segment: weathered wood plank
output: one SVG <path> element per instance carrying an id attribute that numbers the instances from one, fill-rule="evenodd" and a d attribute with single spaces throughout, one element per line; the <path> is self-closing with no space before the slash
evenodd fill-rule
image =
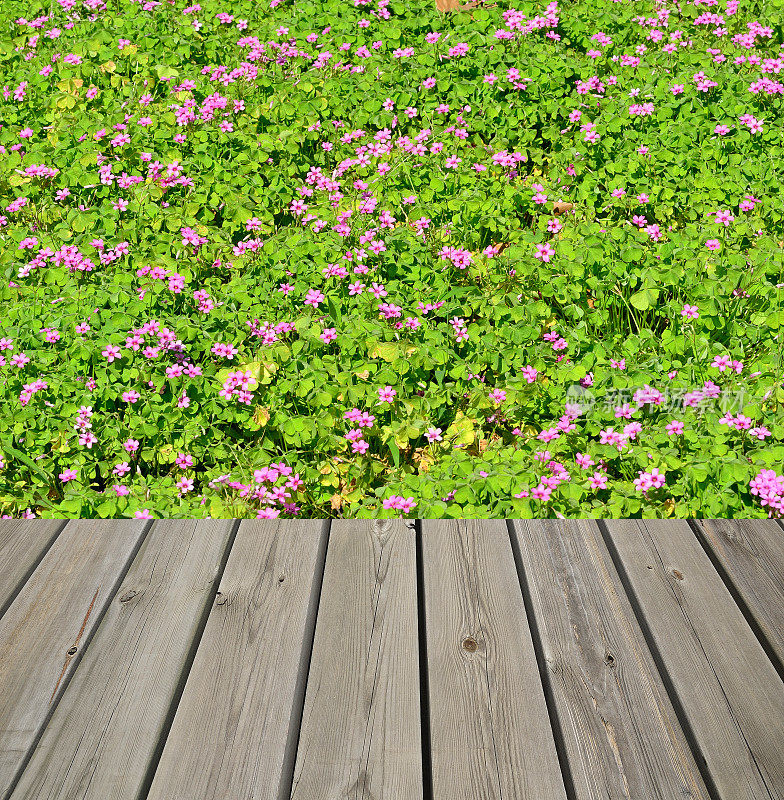
<path id="1" fill-rule="evenodd" d="M 154 524 L 93 638 L 12 795 L 12 800 L 136 800 L 141 793 L 196 638 L 214 596 L 219 575 L 234 526 L 233 521 L 196 521 L 174 520 Z"/>
<path id="2" fill-rule="evenodd" d="M 274 521 L 246 521 L 241 524 L 149 794 L 147 800 L 277 800 L 292 751 L 299 719 L 297 708 L 302 699 L 326 541 L 326 523 L 319 520 L 278 520 Z"/>
<path id="3" fill-rule="evenodd" d="M 423 795 L 415 532 L 400 521 L 337 522 L 332 525 L 305 703 L 292 796 L 293 800 L 341 800 L 345 798 L 372 798 L 376 800 L 421 800 Z"/>
<path id="4" fill-rule="evenodd" d="M 504 521 L 487 522 L 423 521 L 422 539 L 430 708 L 434 800 L 540 800 L 563 800 L 566 796 L 507 527 Z"/>
<path id="5" fill-rule="evenodd" d="M 680 521 L 627 521 L 607 522 L 607 531 L 655 646 L 667 672 L 713 780 L 723 800 L 780 800 L 784 795 L 784 684 L 688 524 Z"/>
<path id="6" fill-rule="evenodd" d="M 81 654 L 121 581 L 145 534 L 148 524 L 142 521 L 103 521 L 79 520 L 69 522 L 0 621 L 0 697 L 4 698 L 0 706 L 0 797 L 4 796 L 40 733 L 75 668 Z"/>
<path id="7" fill-rule="evenodd" d="M 538 629 L 577 800 L 644 798 L 648 800 L 682 800 L 687 797 L 708 800 L 708 793 L 627 596 L 623 589 L 597 524 L 593 521 L 514 521 L 514 534 Z"/>
<path id="8" fill-rule="evenodd" d="M 703 542 L 710 550 L 750 613 L 763 636 L 777 658 L 780 665 L 784 665 L 784 531 L 774 520 L 697 520 L 698 532 Z"/>
<path id="9" fill-rule="evenodd" d="M 52 520 L 31 522 L 27 520 L 1 520 L 0 525 L 0 617 L 4 614 L 9 605 L 53 542 L 64 524 L 60 521 Z"/>

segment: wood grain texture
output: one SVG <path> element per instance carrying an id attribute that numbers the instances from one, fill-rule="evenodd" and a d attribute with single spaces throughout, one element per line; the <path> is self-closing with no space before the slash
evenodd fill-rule
<path id="1" fill-rule="evenodd" d="M 292 793 L 293 800 L 419 800 L 423 797 L 415 533 L 401 521 L 388 520 L 375 522 L 334 522 L 331 529 Z"/>
<path id="2" fill-rule="evenodd" d="M 680 521 L 627 521 L 607 522 L 607 531 L 648 629 L 722 800 L 781 800 L 784 796 L 784 685 L 688 524 Z"/>
<path id="3" fill-rule="evenodd" d="M 644 798 L 648 800 L 681 800 L 686 797 L 706 800 L 709 796 L 630 603 L 623 590 L 599 528 L 594 521 L 514 521 L 514 532 L 548 671 L 577 800 Z"/>
<path id="4" fill-rule="evenodd" d="M 26 581 L 35 567 L 54 541 L 58 533 L 63 527 L 63 522 L 54 520 L 48 521 L 40 520 L 31 525 L 28 520 L 0 520 L 0 617 L 4 613 L 10 603 Z"/>
<path id="5" fill-rule="evenodd" d="M 147 800 L 279 800 L 283 778 L 299 718 L 296 707 L 301 702 L 326 540 L 326 523 L 316 520 L 242 521 Z"/>
<path id="6" fill-rule="evenodd" d="M 197 521 L 174 520 L 155 523 L 95 634 L 12 795 L 12 800 L 136 800 L 140 794 L 208 605 L 213 601 L 218 577 L 234 526 L 233 521 Z"/>
<path id="7" fill-rule="evenodd" d="M 0 698 L 0 797 L 4 796 L 66 686 L 84 648 L 113 596 L 143 538 L 148 525 L 142 521 L 103 521 L 80 520 L 69 522 L 0 621 Z"/>
<path id="8" fill-rule="evenodd" d="M 697 520 L 698 532 L 703 542 L 710 550 L 752 616 L 761 633 L 776 656 L 780 665 L 784 665 L 784 530 L 773 520 Z"/>
<path id="9" fill-rule="evenodd" d="M 564 800 L 566 796 L 506 522 L 454 521 L 423 521 L 422 542 L 429 678 L 433 788 L 435 800 Z"/>

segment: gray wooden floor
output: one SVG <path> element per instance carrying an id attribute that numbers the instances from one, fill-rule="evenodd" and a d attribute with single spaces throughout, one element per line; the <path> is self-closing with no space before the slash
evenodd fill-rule
<path id="1" fill-rule="evenodd" d="M 217 521 L 137 521 L 1 522 L 0 527 L 0 799 L 25 800 L 612 800 L 784 800 L 784 530 L 774 521 L 736 522 L 433 522 Z"/>

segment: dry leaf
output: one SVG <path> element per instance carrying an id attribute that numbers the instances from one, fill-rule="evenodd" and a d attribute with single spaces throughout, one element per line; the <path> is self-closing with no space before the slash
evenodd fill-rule
<path id="1" fill-rule="evenodd" d="M 477 6 L 479 2 L 469 2 L 464 4 L 459 0 L 436 0 L 436 7 L 439 12 L 452 12 L 460 10 L 469 10 Z"/>
<path id="2" fill-rule="evenodd" d="M 553 210 L 556 216 L 557 216 L 570 211 L 574 209 L 575 205 L 571 203 L 563 201 L 556 201 L 553 206 Z"/>

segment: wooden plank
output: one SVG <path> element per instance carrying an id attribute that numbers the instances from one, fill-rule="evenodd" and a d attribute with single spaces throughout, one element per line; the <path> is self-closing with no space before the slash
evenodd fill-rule
<path id="1" fill-rule="evenodd" d="M 376 800 L 421 800 L 423 795 L 415 532 L 401 521 L 337 522 L 332 524 L 292 792 L 292 800 L 329 800 L 341 798 L 372 798 Z"/>
<path id="2" fill-rule="evenodd" d="M 311 643 L 326 541 L 326 522 L 314 520 L 243 521 L 239 530 L 160 762 L 147 800 L 241 800 L 278 800 L 282 784 L 290 780 L 290 769 L 304 688 L 304 680 Z"/>
<path id="3" fill-rule="evenodd" d="M 50 546 L 63 526 L 62 521 L 1 520 L 0 525 L 0 617 L 4 614 L 10 604 Z"/>
<path id="4" fill-rule="evenodd" d="M 779 662 L 780 670 L 784 662 L 784 532 L 774 520 L 697 520 L 698 532 L 703 542 L 709 549 L 751 615 L 759 631 Z"/>
<path id="5" fill-rule="evenodd" d="M 608 534 L 656 648 L 722 800 L 780 800 L 784 795 L 784 684 L 686 521 L 626 521 L 607 522 Z"/>
<path id="6" fill-rule="evenodd" d="M 577 800 L 644 798 L 648 800 L 682 800 L 687 797 L 707 800 L 709 795 L 669 698 L 598 527 L 595 521 L 514 521 L 514 534 L 540 638 Z"/>
<path id="7" fill-rule="evenodd" d="M 217 582 L 235 524 L 231 521 L 198 521 L 174 520 L 155 523 L 107 612 L 12 795 L 12 800 L 48 800 L 77 797 L 81 800 L 136 800 L 143 788 L 196 639 L 215 594 Z"/>
<path id="8" fill-rule="evenodd" d="M 69 522 L 0 621 L 0 697 L 4 698 L 0 706 L 0 798 L 7 791 L 40 733 L 75 668 L 81 654 L 121 581 L 148 528 L 145 521 L 103 521 L 80 520 Z"/>
<path id="9" fill-rule="evenodd" d="M 422 542 L 430 703 L 432 770 L 434 800 L 540 800 L 562 800 L 566 797 L 506 522 L 452 521 L 423 521 Z"/>

